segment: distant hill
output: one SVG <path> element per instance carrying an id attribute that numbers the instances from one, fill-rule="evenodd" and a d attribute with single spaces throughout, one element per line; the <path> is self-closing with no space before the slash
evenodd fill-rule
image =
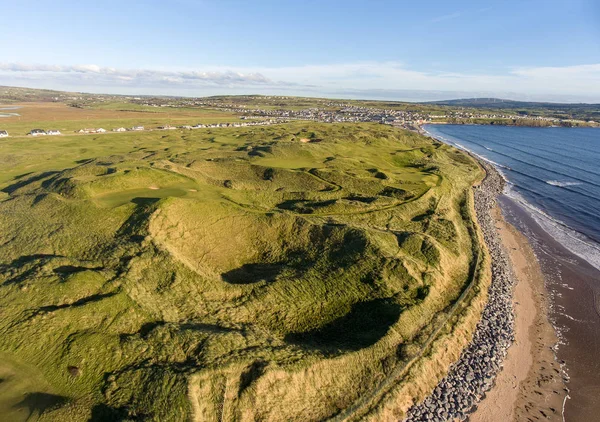
<path id="1" fill-rule="evenodd" d="M 469 98 L 465 99 L 458 99 L 420 103 L 422 104 L 444 106 L 494 110 L 504 110 L 521 111 L 528 114 L 548 115 L 563 118 L 568 116 L 581 119 L 592 119 L 596 120 L 600 119 L 600 104 L 574 103 L 531 102 L 510 100 L 494 98 Z"/>
<path id="2" fill-rule="evenodd" d="M 427 102 L 421 104 L 431 104 L 451 106 L 458 106 L 480 108 L 484 107 L 487 108 L 511 109 L 522 108 L 534 108 L 557 109 L 570 109 L 575 108 L 595 110 L 600 110 L 600 104 L 576 103 L 563 103 L 541 102 L 534 102 L 518 101 L 494 98 L 469 98 L 465 99 L 456 99 L 439 101 Z"/>

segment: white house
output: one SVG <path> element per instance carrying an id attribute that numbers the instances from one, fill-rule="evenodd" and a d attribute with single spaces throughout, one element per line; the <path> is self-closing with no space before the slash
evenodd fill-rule
<path id="1" fill-rule="evenodd" d="M 3 130 L 0 130 L 0 138 L 3 137 L 7 137 L 9 136 L 7 131 Z"/>
<path id="2" fill-rule="evenodd" d="M 44 130 L 40 129 L 32 129 L 29 134 L 29 135 L 34 136 L 41 136 L 46 135 L 46 132 Z"/>
<path id="3" fill-rule="evenodd" d="M 96 128 L 96 133 L 105 133 L 106 131 L 106 130 L 102 128 L 98 128 L 97 130 Z"/>
<path id="4" fill-rule="evenodd" d="M 123 127 L 118 128 L 114 129 L 113 128 L 113 132 L 124 132 L 127 130 Z"/>
<path id="5" fill-rule="evenodd" d="M 61 132 L 58 130 L 48 130 L 47 133 L 47 135 L 61 135 Z"/>
<path id="6" fill-rule="evenodd" d="M 130 129 L 133 131 L 143 131 L 144 129 L 144 127 L 142 126 L 135 126 Z"/>

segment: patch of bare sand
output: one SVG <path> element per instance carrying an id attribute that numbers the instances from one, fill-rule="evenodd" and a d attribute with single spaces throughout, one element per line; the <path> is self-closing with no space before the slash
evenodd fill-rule
<path id="1" fill-rule="evenodd" d="M 566 391 L 561 375 L 560 367 L 551 348 L 558 341 L 555 332 L 547 317 L 547 300 L 543 276 L 533 250 L 524 235 L 519 232 L 502 218 L 500 210 L 496 209 L 496 226 L 510 258 L 518 281 L 514 291 L 515 313 L 515 341 L 509 350 L 502 371 L 497 376 L 495 385 L 478 406 L 477 410 L 469 418 L 470 422 L 519 421 L 534 421 L 541 420 L 562 421 L 562 405 Z"/>

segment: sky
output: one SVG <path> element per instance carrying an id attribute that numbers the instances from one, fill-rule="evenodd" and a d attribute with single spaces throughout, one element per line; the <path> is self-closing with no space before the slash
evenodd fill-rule
<path id="1" fill-rule="evenodd" d="M 0 85 L 4 85 L 99 93 L 195 96 L 241 94 L 289 95 L 416 101 L 474 97 L 497 97 L 520 100 L 600 103 L 600 0 L 441 1 L 269 0 L 95 0 L 0 0 Z"/>

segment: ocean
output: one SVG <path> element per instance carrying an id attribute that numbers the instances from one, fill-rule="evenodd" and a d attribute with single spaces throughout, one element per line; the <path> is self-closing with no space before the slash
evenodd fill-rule
<path id="1" fill-rule="evenodd" d="M 580 421 L 597 420 L 600 413 L 600 307 L 600 129 L 588 128 L 541 128 L 471 125 L 427 125 L 423 128 L 434 138 L 465 150 L 493 164 L 505 177 L 507 185 L 500 203 L 505 218 L 527 236 L 540 263 L 549 297 L 549 316 L 558 334 L 559 344 L 554 348 L 569 389 L 568 399 L 561 410 L 563 421 Z"/>
<path id="2" fill-rule="evenodd" d="M 534 218 L 548 233 L 572 252 L 587 261 L 600 270 L 600 129 L 590 128 L 541 128 L 471 125 L 428 125 L 424 128 L 433 136 L 461 148 L 466 149 L 495 164 L 508 181 L 506 195 L 530 210 Z"/>

